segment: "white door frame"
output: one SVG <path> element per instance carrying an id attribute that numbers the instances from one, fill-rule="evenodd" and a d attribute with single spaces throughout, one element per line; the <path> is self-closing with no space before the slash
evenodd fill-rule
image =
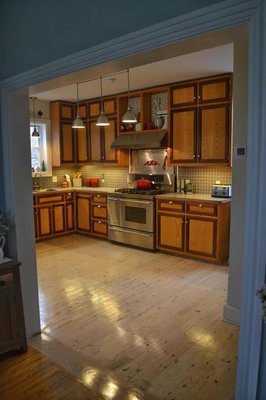
<path id="1" fill-rule="evenodd" d="M 247 183 L 245 219 L 246 223 L 245 231 L 244 264 L 242 313 L 240 326 L 239 361 L 237 387 L 237 399 L 256 399 L 261 339 L 261 330 L 262 322 L 260 306 L 254 292 L 264 283 L 266 251 L 265 247 L 266 221 L 266 214 L 263 209 L 263 202 L 266 197 L 265 181 L 266 161 L 266 115 L 265 111 L 266 99 L 265 95 L 266 77 L 266 45 L 263 39 L 266 35 L 266 9 L 264 0 L 228 0 L 132 33 L 40 67 L 1 82 L 1 108 L 4 172 L 4 189 L 6 206 L 12 226 L 9 238 L 10 255 L 22 261 L 22 286 L 28 337 L 39 331 L 38 298 L 34 244 L 34 228 L 32 222 L 32 198 L 31 191 L 32 187 L 30 167 L 25 161 L 25 156 L 31 157 L 28 134 L 28 99 L 27 87 L 51 79 L 85 68 L 147 51 L 197 36 L 245 23 L 249 24 L 249 93 Z"/>

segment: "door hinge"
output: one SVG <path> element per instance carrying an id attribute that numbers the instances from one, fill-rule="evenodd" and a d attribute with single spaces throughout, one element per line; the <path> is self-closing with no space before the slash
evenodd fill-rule
<path id="1" fill-rule="evenodd" d="M 262 314 L 264 322 L 265 324 L 266 322 L 266 284 L 264 284 L 262 288 L 256 291 L 256 295 L 259 297 L 260 301 L 262 304 Z"/>

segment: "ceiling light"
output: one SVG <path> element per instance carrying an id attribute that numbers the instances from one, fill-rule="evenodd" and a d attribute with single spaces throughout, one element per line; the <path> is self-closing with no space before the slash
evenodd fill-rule
<path id="1" fill-rule="evenodd" d="M 135 115 L 132 111 L 129 105 L 130 95 L 129 75 L 129 70 L 127 70 L 128 86 L 128 107 L 126 112 L 123 116 L 122 119 L 122 123 L 130 123 L 132 124 L 137 123 L 137 119 Z"/>
<path id="2" fill-rule="evenodd" d="M 84 129 L 85 127 L 83 122 L 79 115 L 79 100 L 78 85 L 79 85 L 77 82 L 77 112 L 76 117 L 72 124 L 72 128 L 80 129 Z"/>
<path id="3" fill-rule="evenodd" d="M 30 97 L 32 101 L 33 105 L 33 115 L 34 125 L 34 129 L 32 133 L 32 137 L 40 137 L 40 135 L 37 129 L 35 119 L 35 100 L 38 98 L 36 97 Z"/>
<path id="4" fill-rule="evenodd" d="M 102 77 L 100 77 L 100 81 L 101 95 L 101 107 L 100 114 L 97 119 L 96 124 L 98 126 L 106 126 L 110 125 L 109 121 L 105 114 L 104 115 L 103 105 L 102 88 Z"/>

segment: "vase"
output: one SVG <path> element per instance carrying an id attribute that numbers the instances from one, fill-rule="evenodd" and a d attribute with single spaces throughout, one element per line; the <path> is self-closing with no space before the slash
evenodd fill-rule
<path id="1" fill-rule="evenodd" d="M 3 250 L 5 242 L 5 236 L 1 235 L 3 236 L 0 236 L 0 258 L 1 260 L 4 256 L 4 250 Z"/>

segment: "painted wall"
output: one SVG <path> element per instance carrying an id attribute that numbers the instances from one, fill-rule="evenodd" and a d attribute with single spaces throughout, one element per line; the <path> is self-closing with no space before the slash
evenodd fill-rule
<path id="1" fill-rule="evenodd" d="M 137 30 L 192 11 L 222 1 L 220 0 L 191 0 L 187 1 L 159 0 L 136 0 L 132 3 L 128 3 L 122 0 L 94 2 L 85 0 L 70 1 L 60 0 L 55 1 L 51 0 L 44 1 L 40 0 L 1 0 L 0 25 L 0 52 L 1 56 L 0 71 L 0 80 L 7 78 L 57 59 Z"/>

